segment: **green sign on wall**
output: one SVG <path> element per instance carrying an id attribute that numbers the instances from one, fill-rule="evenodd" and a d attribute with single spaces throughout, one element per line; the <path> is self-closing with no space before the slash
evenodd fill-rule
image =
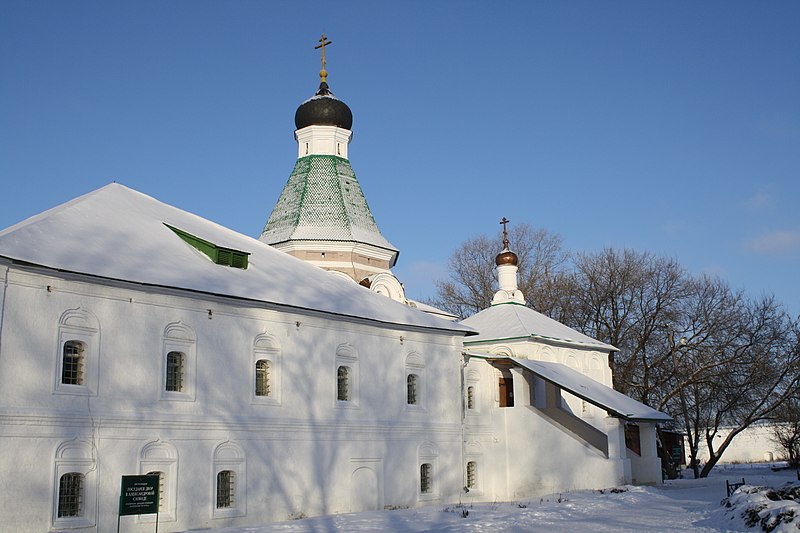
<path id="1" fill-rule="evenodd" d="M 120 516 L 158 513 L 159 485 L 159 475 L 136 475 L 134 476 L 122 476 L 121 487 L 119 511 Z"/>

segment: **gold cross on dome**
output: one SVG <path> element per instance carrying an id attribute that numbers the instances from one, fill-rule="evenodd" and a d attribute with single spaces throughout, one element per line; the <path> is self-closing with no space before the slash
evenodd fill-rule
<path id="1" fill-rule="evenodd" d="M 509 245 L 508 237 L 507 232 L 507 225 L 510 221 L 504 217 L 503 218 L 500 222 L 503 226 L 503 245 L 505 249 L 508 249 Z"/>
<path id="2" fill-rule="evenodd" d="M 328 40 L 324 34 L 324 32 L 319 40 L 320 44 L 316 45 L 314 49 L 321 49 L 321 67 L 320 76 L 321 82 L 326 82 L 327 75 L 326 64 L 325 50 L 325 46 L 332 44 L 332 41 Z"/>

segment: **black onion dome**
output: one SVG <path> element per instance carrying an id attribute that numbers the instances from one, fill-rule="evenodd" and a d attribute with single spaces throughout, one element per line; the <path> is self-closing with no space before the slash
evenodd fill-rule
<path id="1" fill-rule="evenodd" d="M 516 266 L 518 263 L 518 259 L 517 255 L 506 248 L 501 253 L 496 256 L 496 265 L 500 266 L 508 264 Z"/>
<path id="2" fill-rule="evenodd" d="M 334 126 L 350 130 L 352 129 L 352 113 L 349 107 L 343 102 L 333 96 L 326 82 L 321 82 L 319 89 L 313 97 L 300 105 L 297 110 L 295 116 L 296 129 L 301 129 L 313 125 L 319 125 Z"/>

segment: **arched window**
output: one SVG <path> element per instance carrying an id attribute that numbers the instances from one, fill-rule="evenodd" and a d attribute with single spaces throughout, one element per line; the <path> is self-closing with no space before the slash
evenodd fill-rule
<path id="1" fill-rule="evenodd" d="M 79 341 L 69 340 L 64 343 L 63 350 L 62 370 L 61 383 L 69 385 L 84 385 L 85 348 L 85 344 Z"/>
<path id="2" fill-rule="evenodd" d="M 66 310 L 59 319 L 58 343 L 55 352 L 57 363 L 53 377 L 54 392 L 58 394 L 81 395 L 96 395 L 99 383 L 98 360 L 100 332 L 99 322 L 91 312 L 79 308 Z"/>
<path id="3" fill-rule="evenodd" d="M 339 366 L 337 370 L 337 401 L 350 401 L 350 369 L 345 366 Z"/>
<path id="4" fill-rule="evenodd" d="M 358 408 L 359 396 L 359 365 L 358 354 L 354 347 L 348 343 L 343 343 L 338 346 L 336 350 L 335 361 L 333 369 L 335 373 L 336 379 L 334 390 L 335 396 L 334 406 L 338 408 L 353 409 Z"/>
<path id="5" fill-rule="evenodd" d="M 477 487 L 477 461 L 469 461 L 466 466 L 466 487 L 471 490 L 476 489 Z"/>
<path id="6" fill-rule="evenodd" d="M 219 445 L 214 451 L 213 484 L 212 500 L 214 504 L 212 508 L 212 518 L 226 518 L 246 515 L 246 468 L 244 452 L 239 445 L 231 442 L 226 442 Z"/>
<path id="7" fill-rule="evenodd" d="M 270 361 L 263 359 L 261 359 L 256 362 L 255 373 L 255 395 L 261 397 L 265 397 L 270 395 Z"/>
<path id="8" fill-rule="evenodd" d="M 84 478 L 83 474 L 75 472 L 70 472 L 60 476 L 58 498 L 58 508 L 57 515 L 59 518 L 70 517 L 82 517 L 84 512 Z"/>
<path id="9" fill-rule="evenodd" d="M 423 463 L 420 467 L 420 493 L 425 494 L 429 494 L 433 492 L 433 469 L 431 463 Z"/>
<path id="10" fill-rule="evenodd" d="M 177 513 L 176 500 L 178 471 L 177 467 L 178 461 L 178 455 L 177 450 L 172 444 L 158 440 L 150 442 L 144 445 L 140 452 L 138 473 L 152 476 L 157 475 L 159 479 L 158 522 L 177 521 Z M 151 523 L 156 521 L 156 515 L 139 515 L 135 521 L 142 523 Z"/>
<path id="11" fill-rule="evenodd" d="M 406 387 L 406 407 L 411 411 L 424 411 L 426 404 L 426 377 L 425 362 L 422 356 L 416 352 L 412 352 L 407 355 L 405 363 Z"/>
<path id="12" fill-rule="evenodd" d="M 418 402 L 418 376 L 415 374 L 409 374 L 407 377 L 407 404 L 412 405 L 416 405 Z"/>
<path id="13" fill-rule="evenodd" d="M 281 349 L 279 341 L 271 334 L 265 331 L 254 338 L 252 351 L 251 368 L 251 400 L 254 404 L 280 406 L 281 394 Z"/>
<path id="14" fill-rule="evenodd" d="M 222 509 L 235 507 L 235 475 L 233 471 L 229 470 L 224 470 L 217 473 L 217 485 L 216 506 L 218 509 Z"/>
<path id="15" fill-rule="evenodd" d="M 174 322 L 167 325 L 164 332 L 164 342 L 162 356 L 162 399 L 173 401 L 194 401 L 196 389 L 196 338 L 193 329 L 181 322 Z"/>
<path id="16" fill-rule="evenodd" d="M 166 367 L 166 377 L 165 390 L 169 392 L 183 392 L 184 386 L 185 356 L 182 352 L 172 351 L 167 354 Z"/>

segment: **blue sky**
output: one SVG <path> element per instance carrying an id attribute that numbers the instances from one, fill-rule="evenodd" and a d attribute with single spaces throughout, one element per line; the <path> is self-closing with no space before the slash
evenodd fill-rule
<path id="1" fill-rule="evenodd" d="M 446 276 L 446 260 L 458 243 L 482 233 L 499 232 L 502 216 L 559 233 L 570 250 L 593 252 L 607 246 L 643 250 L 675 258 L 692 272 L 713 272 L 754 296 L 773 293 L 794 313 L 800 312 L 800 213 L 800 2 L 590 2 L 156 1 L 0 1 L 0 228 L 115 181 L 254 237 L 258 236 L 297 158 L 292 126 L 295 110 L 318 86 L 319 54 L 313 48 L 322 31 L 334 42 L 328 50 L 329 82 L 334 93 L 351 107 L 355 118 L 349 156 L 381 231 L 401 252 L 396 272 L 412 298 L 432 296 L 434 279 Z"/>

